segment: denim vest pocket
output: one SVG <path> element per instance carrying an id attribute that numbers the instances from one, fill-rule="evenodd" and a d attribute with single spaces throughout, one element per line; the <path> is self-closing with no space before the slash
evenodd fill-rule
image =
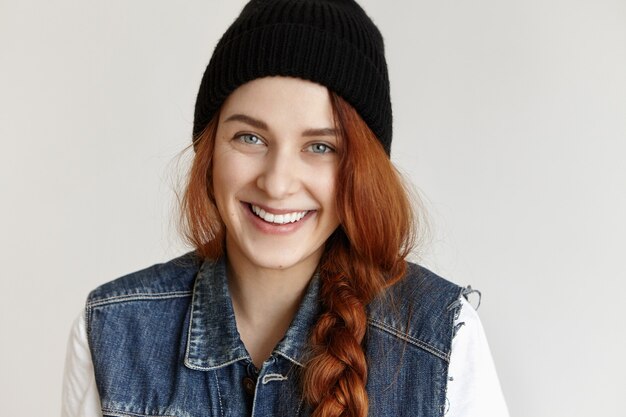
<path id="1" fill-rule="evenodd" d="M 134 413 L 126 411 L 118 411 L 110 409 L 106 409 L 102 408 L 103 417 L 182 417 L 177 415 L 171 414 L 165 414 L 161 413 L 157 414 L 142 414 Z"/>

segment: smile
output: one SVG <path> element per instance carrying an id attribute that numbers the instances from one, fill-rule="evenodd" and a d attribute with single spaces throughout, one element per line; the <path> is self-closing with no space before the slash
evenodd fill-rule
<path id="1" fill-rule="evenodd" d="M 253 213 L 266 222 L 270 223 L 279 224 L 283 224 L 294 223 L 300 220 L 305 217 L 308 211 L 297 211 L 288 213 L 276 214 L 269 213 L 264 210 L 256 205 L 250 204 L 250 207 Z"/>

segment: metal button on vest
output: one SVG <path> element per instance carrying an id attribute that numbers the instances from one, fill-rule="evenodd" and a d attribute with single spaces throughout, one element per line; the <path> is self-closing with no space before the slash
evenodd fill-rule
<path id="1" fill-rule="evenodd" d="M 245 390 L 247 394 L 252 396 L 254 395 L 256 382 L 250 377 L 247 376 L 243 378 L 243 385 Z"/>

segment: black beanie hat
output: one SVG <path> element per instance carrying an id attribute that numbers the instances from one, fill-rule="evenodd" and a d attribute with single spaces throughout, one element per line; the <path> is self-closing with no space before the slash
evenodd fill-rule
<path id="1" fill-rule="evenodd" d="M 324 85 L 350 103 L 376 135 L 389 156 L 392 136 L 392 115 L 388 74 L 384 53 L 383 39 L 378 29 L 360 6 L 354 0 L 251 0 L 222 37 L 216 47 L 202 79 L 195 107 L 193 134 L 194 139 L 200 134 L 225 100 L 237 87 L 257 78 L 277 75 L 298 77 Z"/>

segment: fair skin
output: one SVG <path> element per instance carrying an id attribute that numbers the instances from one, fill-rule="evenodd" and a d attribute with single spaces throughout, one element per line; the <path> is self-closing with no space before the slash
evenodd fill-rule
<path id="1" fill-rule="evenodd" d="M 255 365 L 260 368 L 285 333 L 299 306 L 301 299 L 322 255 L 325 242 L 339 224 L 335 203 L 336 180 L 339 160 L 337 152 L 339 141 L 327 88 L 305 80 L 287 77 L 266 77 L 249 82 L 235 90 L 224 103 L 220 112 L 213 158 L 213 186 L 216 203 L 226 229 L 227 271 L 237 326 L 242 340 Z"/>

